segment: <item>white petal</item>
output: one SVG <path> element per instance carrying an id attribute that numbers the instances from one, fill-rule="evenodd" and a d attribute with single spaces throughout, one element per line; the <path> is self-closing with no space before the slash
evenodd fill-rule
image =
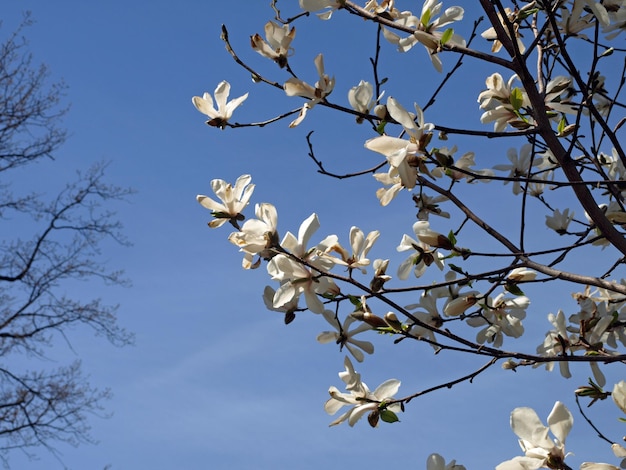
<path id="1" fill-rule="evenodd" d="M 551 433 L 557 438 L 561 444 L 565 444 L 565 441 L 573 425 L 573 417 L 565 405 L 561 402 L 557 400 L 547 420 Z"/>

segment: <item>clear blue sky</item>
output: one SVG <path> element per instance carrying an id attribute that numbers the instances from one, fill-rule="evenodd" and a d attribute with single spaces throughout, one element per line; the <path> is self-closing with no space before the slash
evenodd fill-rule
<path id="1" fill-rule="evenodd" d="M 509 412 L 516 406 L 534 406 L 544 420 L 556 399 L 562 399 L 575 413 L 571 390 L 587 381 L 588 367 L 575 368 L 573 381 L 538 370 L 521 370 L 515 374 L 495 368 L 469 384 L 414 400 L 396 424 L 370 429 L 366 422 L 332 428 L 323 407 L 329 385 L 339 386 L 344 355 L 331 345 L 319 345 L 314 338 L 328 326 L 315 315 L 301 315 L 286 328 L 281 315 L 266 311 L 260 295 L 269 281 L 264 269 L 243 273 L 238 252 L 226 241 L 229 228 L 211 232 L 206 225 L 210 214 L 195 202 L 196 193 L 210 194 L 210 180 L 217 177 L 231 181 L 248 172 L 257 186 L 253 202 L 272 202 L 278 207 L 280 232 L 296 231 L 301 221 L 316 210 L 323 225 L 316 239 L 335 232 L 345 241 L 351 225 L 384 232 L 371 258 L 388 256 L 414 222 L 414 209 L 407 195 L 383 211 L 373 195 L 378 185 L 371 177 L 341 182 L 319 176 L 308 157 L 304 135 L 314 128 L 317 154 L 336 171 L 367 168 L 379 160 L 361 144 L 371 133 L 352 124 L 353 120 L 316 107 L 297 130 L 287 130 L 288 120 L 261 130 L 210 130 L 191 103 L 191 97 L 213 89 L 224 78 L 232 84 L 232 97 L 251 92 L 247 102 L 235 113 L 235 121 L 257 121 L 301 105 L 300 100 L 287 100 L 281 92 L 257 85 L 230 58 L 219 39 L 221 23 L 226 23 L 238 52 L 280 83 L 288 77 L 249 48 L 249 36 L 259 31 L 273 14 L 268 1 L 104 2 L 6 0 L 2 7 L 2 37 L 18 25 L 21 12 L 31 10 L 36 23 L 26 31 L 35 60 L 49 65 L 54 79 L 63 79 L 69 87 L 66 98 L 72 107 L 64 123 L 72 135 L 54 161 L 34 169 L 33 186 L 64 182 L 73 171 L 101 160 L 110 161 L 108 180 L 138 190 L 128 204 L 115 205 L 133 247 L 104 246 L 111 266 L 123 268 L 134 286 L 124 289 L 85 284 L 75 291 L 120 304 L 119 322 L 137 335 L 135 346 L 117 349 L 81 330 L 70 331 L 71 350 L 62 340 L 48 354 L 54 364 L 80 358 L 94 385 L 111 388 L 115 397 L 104 405 L 112 417 L 90 419 L 95 446 L 59 447 L 63 463 L 73 469 L 166 469 L 363 468 L 423 469 L 427 455 L 435 451 L 472 469 L 489 468 L 520 453 L 508 423 Z M 361 79 L 372 80 L 367 60 L 373 51 L 374 37 L 361 21 L 344 21 L 341 14 L 328 23 L 312 18 L 298 26 L 294 63 L 307 81 L 315 82 L 314 56 L 324 51 L 327 71 L 338 78 L 334 98 L 347 106 L 346 92 Z M 389 346 L 384 338 L 372 338 L 380 352 L 357 368 L 371 387 L 393 376 L 403 380 L 400 396 L 449 380 L 479 364 L 464 357 L 433 359 L 431 348 L 418 345 Z M 426 52 L 418 45 L 390 75 L 388 93 L 406 104 L 426 98 L 436 84 Z M 474 101 L 490 71 L 472 75 L 478 69 L 470 63 L 466 78 L 459 77 L 430 121 L 446 118 L 451 126 L 470 121 L 477 127 L 480 113 Z M 594 439 L 578 414 L 568 447 L 580 454 L 569 463 L 576 468 L 581 459 L 610 461 L 611 455 Z M 545 315 L 562 304 L 554 301 L 528 313 L 535 321 L 527 348 L 532 352 L 549 328 Z M 63 465 L 44 450 L 35 461 L 24 460 L 17 452 L 11 459 L 13 469 L 63 469 Z M 505 162 L 505 149 L 479 142 L 464 143 L 465 149 L 483 149 L 477 168 Z M 506 205 L 494 205 L 490 192 L 473 196 L 506 219 Z M 389 46 L 382 66 L 397 64 Z M 537 303 L 550 301 L 548 293 L 537 293 Z M 605 424 L 617 437 L 620 431 L 611 420 Z M 455 58 L 443 56 L 447 71 Z M 614 415 L 612 402 L 602 405 Z"/>

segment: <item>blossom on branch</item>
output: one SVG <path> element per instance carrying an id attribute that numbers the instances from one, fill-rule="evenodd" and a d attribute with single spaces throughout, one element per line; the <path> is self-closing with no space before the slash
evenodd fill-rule
<path id="1" fill-rule="evenodd" d="M 526 48 L 521 40 L 521 33 L 519 33 L 518 11 L 513 12 L 509 7 L 505 8 L 506 22 L 500 13 L 498 13 L 498 18 L 504 30 L 510 39 L 510 32 L 507 23 L 511 24 L 515 36 L 518 49 L 521 54 L 525 53 Z M 487 40 L 493 42 L 492 48 L 492 52 L 497 53 L 502 48 L 502 44 L 498 37 L 495 27 L 490 27 L 481 34 L 482 37 Z"/>
<path id="2" fill-rule="evenodd" d="M 395 171 L 388 174 L 392 177 L 398 175 L 404 187 L 408 189 L 415 187 L 417 180 L 418 168 L 423 160 L 423 154 L 432 137 L 433 124 L 424 122 L 424 116 L 422 111 L 415 103 L 416 117 L 411 116 L 394 98 L 390 97 L 387 100 L 387 109 L 391 117 L 402 126 L 409 136 L 409 140 L 383 135 L 366 141 L 365 147 L 385 156 L 389 164 Z"/>
<path id="3" fill-rule="evenodd" d="M 554 210 L 551 216 L 546 215 L 546 226 L 551 229 L 555 231 L 560 235 L 567 233 L 568 227 L 574 216 L 573 211 L 570 215 L 569 207 L 562 212 L 558 209 Z"/>
<path id="4" fill-rule="evenodd" d="M 310 99 L 301 109 L 299 116 L 295 120 L 290 123 L 289 127 L 296 127 L 306 116 L 307 111 L 312 108 L 318 103 L 324 100 L 333 90 L 335 83 L 335 79 L 328 76 L 325 72 L 323 59 L 323 55 L 319 54 L 314 60 L 315 65 L 318 73 L 319 78 L 314 87 L 303 81 L 297 78 L 293 77 L 287 80 L 283 86 L 287 96 L 299 96 Z"/>
<path id="5" fill-rule="evenodd" d="M 344 405 L 352 407 L 329 425 L 333 426 L 346 421 L 352 427 L 364 414 L 369 413 L 368 420 L 372 427 L 376 427 L 380 418 L 387 422 L 393 422 L 398 420 L 396 414 L 401 409 L 398 403 L 387 405 L 385 402 L 393 399 L 400 386 L 400 381 L 396 379 L 390 379 L 382 383 L 372 392 L 365 383 L 361 381 L 360 374 L 356 373 L 350 360 L 347 356 L 344 361 L 346 371 L 338 374 L 346 386 L 348 393 L 340 392 L 334 385 L 329 388 L 330 399 L 325 403 L 324 408 L 328 414 L 335 415 Z"/>
<path id="6" fill-rule="evenodd" d="M 520 114 L 520 110 L 530 106 L 530 102 L 526 93 L 522 88 L 513 87 L 513 82 L 518 79 L 517 75 L 513 74 L 507 83 L 504 82 L 502 76 L 498 73 L 494 73 L 486 79 L 487 90 L 480 93 L 478 97 L 480 108 L 485 110 L 480 119 L 481 123 L 485 123 L 494 122 L 494 132 L 502 132 L 506 128 L 507 124 L 517 128 L 526 128 L 533 124 Z"/>
<path id="7" fill-rule="evenodd" d="M 228 239 L 232 243 L 240 248 L 244 255 L 242 266 L 245 269 L 254 269 L 258 267 L 260 263 L 260 258 L 269 259 L 275 254 L 269 250 L 278 244 L 277 219 L 277 212 L 274 206 L 268 203 L 256 204 L 255 213 L 258 219 L 250 219 L 243 224 L 240 231 L 231 233 Z M 252 261 L 256 254 L 260 257 L 256 262 Z"/>
<path id="8" fill-rule="evenodd" d="M 299 0 L 300 8 L 308 12 L 315 12 L 325 10 L 317 14 L 318 17 L 323 20 L 327 20 L 331 18 L 333 11 L 338 8 L 340 4 L 339 0 Z"/>
<path id="9" fill-rule="evenodd" d="M 339 321 L 335 313 L 329 310 L 325 310 L 322 314 L 326 321 L 338 331 L 324 331 L 317 336 L 317 341 L 323 344 L 332 342 L 340 345 L 340 348 L 346 347 L 355 359 L 359 362 L 363 362 L 364 358 L 363 351 L 369 354 L 373 354 L 374 348 L 371 342 L 354 339 L 354 336 L 365 331 L 371 330 L 372 326 L 365 322 L 360 322 L 356 328 L 350 330 L 350 327 L 357 319 L 350 315 L 347 316 L 343 323 Z"/>
<path id="10" fill-rule="evenodd" d="M 531 167 L 536 167 L 542 164 L 543 158 L 532 152 L 533 148 L 531 144 L 524 144 L 521 148 L 518 155 L 517 149 L 511 147 L 507 152 L 507 157 L 511 164 L 498 164 L 492 168 L 499 171 L 508 171 L 507 177 L 513 181 L 513 194 L 518 195 L 522 192 L 521 180 L 528 177 Z M 509 183 L 508 180 L 504 182 L 505 185 Z"/>
<path id="11" fill-rule="evenodd" d="M 222 81 L 217 86 L 214 93 L 215 101 L 218 107 L 215 110 L 213 100 L 211 96 L 208 92 L 204 93 L 203 97 L 195 96 L 192 98 L 192 102 L 198 111 L 206 115 L 210 118 L 206 123 L 210 126 L 217 127 L 224 129 L 228 121 L 232 116 L 234 110 L 242 104 L 248 98 L 248 93 L 230 101 L 227 101 L 230 91 L 230 84 L 226 81 Z"/>
<path id="12" fill-rule="evenodd" d="M 346 266 L 350 272 L 354 269 L 359 269 L 364 275 L 368 271 L 364 268 L 369 265 L 370 261 L 366 256 L 380 235 L 380 232 L 377 230 L 369 232 L 366 237 L 362 230 L 357 227 L 353 226 L 350 231 L 350 245 L 353 252 L 350 253 L 338 243 L 329 248 L 329 252 L 337 252 L 342 258 L 331 257 L 334 265 Z"/>
<path id="13" fill-rule="evenodd" d="M 311 235 L 319 228 L 319 221 L 316 214 L 313 214 L 301 224 L 297 238 L 288 231 L 281 243 L 281 247 L 288 253 L 281 253 L 273 257 L 268 264 L 267 270 L 271 277 L 281 283 L 273 299 L 273 307 L 279 308 L 299 297 L 300 295 L 304 295 L 307 306 L 313 313 L 320 313 L 324 312 L 324 306 L 317 294 L 339 293 L 339 289 L 333 280 L 321 274 L 332 268 L 334 263 L 330 257 L 323 256 L 337 241 L 337 237 L 333 235 L 329 236 L 311 249 L 306 248 Z M 309 264 L 312 268 L 307 267 L 300 260 Z"/>
<path id="14" fill-rule="evenodd" d="M 406 37 L 401 37 L 388 27 L 383 27 L 383 36 L 391 43 L 397 45 L 400 52 L 406 52 L 418 43 L 423 44 L 429 54 L 432 64 L 438 72 L 442 72 L 442 63 L 437 53 L 446 45 L 466 46 L 465 40 L 460 36 L 454 33 L 452 28 L 443 29 L 452 23 L 463 19 L 464 11 L 462 7 L 456 6 L 448 8 L 440 15 L 443 3 L 436 0 L 426 0 L 423 5 L 420 19 L 408 11 L 400 12 L 394 21 L 398 26 L 415 30 L 412 34 Z"/>
<path id="15" fill-rule="evenodd" d="M 287 64 L 287 57 L 294 52 L 290 45 L 295 36 L 295 27 L 289 28 L 289 25 L 280 26 L 270 20 L 265 26 L 265 31 L 266 41 L 264 41 L 258 33 L 251 37 L 251 45 L 253 49 L 263 56 L 275 61 L 283 69 Z"/>
<path id="16" fill-rule="evenodd" d="M 348 93 L 348 100 L 353 109 L 358 112 L 364 114 L 369 114 L 372 109 L 375 105 L 377 100 L 374 100 L 374 93 L 372 84 L 363 80 L 361 80 L 357 86 L 351 88 Z M 362 122 L 362 118 L 358 117 L 357 120 L 358 124 Z"/>
<path id="17" fill-rule="evenodd" d="M 434 263 L 440 270 L 443 270 L 445 256 L 421 239 L 432 241 L 436 243 L 440 235 L 429 229 L 429 223 L 425 221 L 418 221 L 412 226 L 416 237 L 421 241 L 417 241 L 411 237 L 405 234 L 402 239 L 400 244 L 397 248 L 397 252 L 414 251 L 408 259 L 401 263 L 398 269 L 398 278 L 406 281 L 412 269 L 416 277 L 421 277 L 429 266 Z"/>
<path id="18" fill-rule="evenodd" d="M 467 324 L 473 327 L 477 327 L 486 326 L 477 334 L 476 341 L 481 344 L 492 343 L 497 348 L 501 347 L 503 343 L 503 335 L 515 338 L 519 338 L 524 332 L 522 321 L 526 316 L 526 308 L 530 305 L 530 300 L 525 296 L 519 296 L 512 298 L 505 297 L 504 293 L 498 295 L 494 300 L 490 296 L 483 306 L 481 316 L 468 318 Z"/>
<path id="19" fill-rule="evenodd" d="M 497 465 L 496 470 L 524 470 L 544 468 L 550 468 L 557 469 L 564 468 L 565 450 L 565 441 L 573 425 L 573 417 L 565 405 L 557 400 L 548 418 L 548 428 L 543 424 L 533 409 L 525 407 L 517 408 L 511 413 L 511 428 L 519 438 L 519 444 L 525 454 Z M 554 437 L 554 441 L 547 436 L 550 431 Z"/>
<path id="20" fill-rule="evenodd" d="M 245 219 L 241 213 L 248 204 L 255 187 L 251 182 L 251 175 L 242 175 L 237 180 L 234 186 L 220 179 L 215 179 L 211 181 L 211 186 L 214 194 L 223 202 L 219 203 L 204 195 L 198 195 L 197 200 L 202 206 L 210 210 L 215 219 L 207 224 L 212 228 L 217 228 L 227 222 L 238 228 L 238 221 Z"/>

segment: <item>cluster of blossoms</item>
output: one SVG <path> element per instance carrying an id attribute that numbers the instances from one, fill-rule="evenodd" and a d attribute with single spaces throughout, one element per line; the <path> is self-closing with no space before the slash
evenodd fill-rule
<path id="1" fill-rule="evenodd" d="M 592 292 L 588 287 L 585 292 L 574 294 L 580 308 L 579 312 L 566 318 L 562 310 L 557 311 L 557 315 L 549 314 L 548 319 L 554 328 L 546 334 L 545 340 L 537 349 L 538 354 L 545 357 L 554 357 L 572 354 L 577 351 L 583 351 L 610 356 L 618 354 L 617 350 L 618 342 L 626 347 L 626 334 L 623 327 L 626 320 L 626 297 L 602 289 L 598 289 Z M 597 362 L 590 362 L 596 383 L 602 386 L 606 385 L 606 380 Z M 561 374 L 567 378 L 571 377 L 568 363 L 560 360 L 559 365 Z M 555 363 L 551 362 L 546 364 L 547 370 L 552 370 Z"/>
<path id="2" fill-rule="evenodd" d="M 249 204 L 254 187 L 250 175 L 242 175 L 234 185 L 215 179 L 210 184 L 218 200 L 202 195 L 197 200 L 212 213 L 211 229 L 228 223 L 236 229 L 227 239 L 241 250 L 243 269 L 255 269 L 266 261 L 268 275 L 278 284 L 264 289 L 263 298 L 268 309 L 283 313 L 288 324 L 299 311 L 310 310 L 332 327 L 316 336 L 319 343 L 338 345 L 360 363 L 375 350 L 373 343 L 362 338 L 374 332 L 422 340 L 439 352 L 452 335 L 448 322 L 462 323 L 476 329 L 475 350 L 501 348 L 506 338 L 520 338 L 525 332 L 523 323 L 530 301 L 518 285 L 550 280 L 527 266 L 522 247 L 509 267 L 481 277 L 469 274 L 448 260 L 473 256 L 471 251 L 458 245 L 454 231 L 446 235 L 431 229 L 430 215 L 451 219 L 446 205 L 460 207 L 451 189 L 460 183 L 489 182 L 500 178 L 517 195 L 537 197 L 544 205 L 546 226 L 559 235 L 577 235 L 580 244 L 606 246 L 609 242 L 588 215 L 586 222 L 575 219 L 572 209 L 555 209 L 545 200 L 547 189 L 557 190 L 560 165 L 548 145 L 536 136 L 539 113 L 545 113 L 562 142 L 578 133 L 577 125 L 568 124 L 568 116 L 609 115 L 615 103 L 605 90 L 605 79 L 599 72 L 589 78 L 585 90 L 574 77 L 549 73 L 537 80 L 540 100 L 533 103 L 516 73 L 506 81 L 499 72 L 491 74 L 478 98 L 481 124 L 493 124 L 493 131 L 502 135 L 512 128 L 527 135 L 528 143 L 509 149 L 491 168 L 475 169 L 476 155 L 470 151 L 457 156 L 457 147 L 435 146 L 435 125 L 426 121 L 424 111 L 416 103 L 409 110 L 384 91 L 375 97 L 384 80 L 374 84 L 362 79 L 347 92 L 347 101 L 359 123 L 369 122 L 377 134 L 363 143 L 365 148 L 381 155 L 381 171 L 372 176 L 384 186 L 375 191 L 380 204 L 385 207 L 404 190 L 410 193 L 418 211 L 411 235 L 404 235 L 395 250 L 408 256 L 397 266 L 396 277 L 401 281 L 441 271 L 445 281 L 422 288 L 418 301 L 410 305 L 379 315 L 373 312 L 367 301 L 385 296 L 390 259 L 369 260 L 369 253 L 381 234 L 376 230 L 366 233 L 356 226 L 350 228 L 348 244 L 342 245 L 337 235 L 328 235 L 317 243 L 311 242 L 321 223 L 315 213 L 302 222 L 296 234 L 279 235 L 277 209 L 270 203 L 255 204 L 255 217 L 247 220 L 242 212 Z M 569 362 L 551 358 L 586 355 L 617 356 L 618 343 L 626 347 L 626 297 L 608 289 L 588 290 L 574 295 L 580 310 L 567 318 L 562 310 L 547 316 L 552 328 L 537 349 L 536 362 L 525 360 L 523 365 L 544 366 L 551 371 L 558 362 L 562 376 L 570 378 Z M 466 48 L 466 43 L 450 26 L 464 17 L 464 9 L 455 5 L 444 10 L 442 2 L 425 0 L 419 16 L 396 8 L 394 0 L 368 0 L 362 10 L 385 20 L 380 28 L 385 39 L 405 53 L 419 43 L 425 47 L 436 70 L 442 72 L 441 52 Z M 516 408 L 511 415 L 511 427 L 520 440 L 523 455 L 498 465 L 497 470 L 566 469 L 565 440 L 573 425 L 572 415 L 562 403 L 556 402 L 545 426 L 531 408 Z M 252 49 L 292 75 L 281 86 L 287 96 L 305 98 L 304 106 L 284 115 L 298 114 L 288 127 L 298 126 L 315 105 L 336 107 L 329 97 L 335 89 L 335 78 L 327 74 L 321 52 L 313 59 L 318 77 L 313 85 L 295 76 L 288 61 L 294 52 L 295 26 L 266 23 L 264 40 L 258 33 L 250 37 Z M 372 392 L 355 370 L 349 357 L 345 357 L 345 370 L 338 375 L 345 385 L 345 392 L 331 386 L 325 409 L 331 416 L 348 407 L 330 426 L 346 422 L 352 427 L 364 415 L 373 428 L 382 422 L 396 422 L 405 400 L 394 398 L 401 382 L 390 378 Z M 554 8 L 554 20 L 565 40 L 583 36 L 593 26 L 611 40 L 626 29 L 626 0 L 562 0 Z M 600 206 L 607 220 L 618 226 L 626 226 L 625 161 L 617 143 L 608 155 L 598 151 L 571 158 L 585 171 L 599 175 L 606 202 Z M 527 19 L 541 10 L 543 2 L 530 1 L 517 10 L 503 9 L 498 13 L 502 27 L 490 27 L 481 36 L 491 42 L 494 55 L 502 50 L 502 28 L 519 55 L 531 52 L 525 32 L 535 26 Z M 223 129 L 229 125 L 234 110 L 246 100 L 248 93 L 228 102 L 230 85 L 223 80 L 214 93 L 192 98 L 196 108 L 210 118 L 207 124 Z M 300 7 L 326 21 L 347 3 L 340 0 L 299 0 Z M 589 362 L 594 378 L 593 387 L 579 389 L 579 396 L 609 395 L 601 390 L 607 382 L 597 362 Z M 429 455 L 427 470 L 465 470 L 454 461 L 447 464 L 439 454 Z M 616 385 L 611 394 L 616 405 L 626 413 L 626 381 Z M 361 288 L 366 294 L 359 297 L 342 292 L 339 281 Z M 583 463 L 581 470 L 614 470 L 619 468 L 609 464 Z M 369 291 L 352 276 L 367 275 L 371 264 Z M 626 457 L 626 449 L 615 443 L 612 448 L 617 457 Z M 355 308 L 342 317 L 339 306 L 345 301 Z M 581 232 L 570 232 L 571 222 L 584 226 Z M 513 369 L 521 365 L 510 359 L 502 368 Z M 478 281 L 490 283 L 487 289 L 478 290 Z M 394 127 L 400 130 L 396 137 L 387 132 Z M 433 194 L 426 193 L 435 184 L 441 184 Z M 570 153 L 580 146 L 572 139 Z M 554 35 L 550 24 L 542 30 Z"/>

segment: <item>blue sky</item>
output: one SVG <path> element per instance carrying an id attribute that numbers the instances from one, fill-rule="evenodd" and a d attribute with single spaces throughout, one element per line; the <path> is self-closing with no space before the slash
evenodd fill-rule
<path id="1" fill-rule="evenodd" d="M 211 92 L 223 78 L 232 83 L 231 97 L 250 92 L 250 97 L 235 115 L 235 121 L 258 121 L 301 105 L 278 91 L 253 84 L 248 74 L 231 60 L 219 38 L 221 23 L 227 24 L 235 49 L 261 71 L 282 82 L 287 76 L 249 48 L 249 36 L 259 31 L 273 14 L 268 1 L 188 2 L 101 2 L 10 0 L 3 4 L 3 36 L 17 26 L 22 12 L 30 10 L 36 23 L 25 31 L 36 61 L 48 63 L 54 77 L 68 84 L 66 100 L 72 107 L 64 122 L 71 136 L 54 161 L 32 168 L 32 185 L 47 188 L 62 184 L 76 170 L 102 160 L 109 161 L 108 181 L 138 191 L 129 201 L 115 206 L 133 247 L 104 246 L 110 266 L 123 268 L 133 285 L 129 288 L 82 284 L 71 294 L 96 296 L 120 305 L 118 322 L 137 336 L 135 346 L 118 349 L 82 330 L 69 331 L 70 349 L 61 339 L 48 353 L 52 365 L 80 358 L 94 385 L 111 388 L 115 397 L 104 405 L 111 417 L 90 419 L 96 446 L 59 447 L 61 461 L 44 451 L 32 462 L 17 453 L 10 458 L 14 469 L 90 468 L 213 469 L 388 467 L 399 469 L 424 469 L 426 457 L 434 451 L 474 469 L 489 468 L 520 453 L 508 423 L 509 412 L 516 406 L 534 406 L 544 420 L 556 399 L 564 400 L 574 413 L 571 389 L 587 382 L 588 366 L 576 367 L 573 381 L 538 370 L 521 370 L 515 374 L 494 368 L 474 381 L 412 401 L 398 424 L 372 429 L 365 423 L 327 428 L 332 419 L 322 411 L 329 385 L 339 386 L 344 355 L 331 345 L 319 345 L 314 338 L 328 326 L 318 316 L 301 314 L 291 326 L 283 326 L 281 314 L 266 311 L 260 296 L 268 280 L 264 269 L 245 273 L 240 267 L 240 254 L 227 242 L 228 226 L 213 232 L 205 226 L 211 214 L 195 202 L 196 193 L 210 194 L 210 179 L 232 180 L 248 172 L 257 186 L 252 202 L 273 202 L 278 208 L 281 233 L 296 229 L 310 213 L 318 211 L 322 226 L 316 240 L 335 232 L 345 241 L 351 225 L 384 232 L 371 257 L 390 257 L 403 233 L 410 233 L 415 214 L 408 195 L 383 210 L 373 194 L 379 185 L 370 177 L 341 182 L 320 176 L 307 156 L 305 136 L 313 128 L 316 154 L 337 172 L 372 167 L 379 159 L 361 147 L 372 131 L 326 109 L 315 108 L 298 129 L 289 130 L 285 121 L 263 129 L 211 130 L 191 104 L 191 96 Z M 314 56 L 324 51 L 327 71 L 338 78 L 333 98 L 347 105 L 346 92 L 361 79 L 372 80 L 367 60 L 375 46 L 371 28 L 338 14 L 328 23 L 314 18 L 298 23 L 294 64 L 306 81 L 315 81 Z M 372 338 L 379 352 L 357 368 L 371 387 L 392 376 L 402 380 L 401 396 L 449 380 L 481 364 L 465 356 L 433 359 L 431 348 L 419 345 L 392 346 L 383 338 Z M 424 50 L 418 47 L 399 62 L 391 47 L 385 47 L 382 68 L 391 66 L 388 93 L 406 104 L 425 99 L 438 83 Z M 457 77 L 427 120 L 480 127 L 475 99 L 489 73 L 469 62 L 464 75 Z M 560 295 L 536 291 L 538 310 L 529 313 L 529 329 L 537 333 L 526 346 L 532 352 L 550 326 L 544 318 L 562 304 L 552 299 L 568 298 L 571 288 L 563 287 Z M 582 459 L 610 461 L 611 455 L 594 439 L 578 414 L 569 445 Z M 459 141 L 459 147 L 480 151 L 477 168 L 489 167 L 506 159 L 501 142 Z M 472 195 L 475 205 L 489 208 L 493 219 L 507 222 L 509 193 L 495 205 L 492 191 L 481 184 L 482 193 Z M 598 405 L 607 412 L 606 429 L 619 437 L 612 402 Z M 442 57 L 448 70 L 455 57 Z"/>

